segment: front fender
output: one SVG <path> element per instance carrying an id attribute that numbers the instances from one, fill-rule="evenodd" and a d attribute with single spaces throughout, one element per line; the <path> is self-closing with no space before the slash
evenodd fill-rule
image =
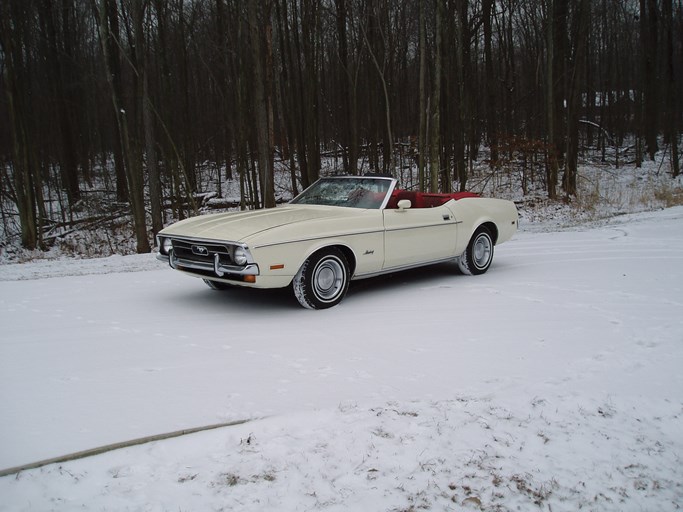
<path id="1" fill-rule="evenodd" d="M 332 247 L 340 248 L 346 255 L 350 265 L 352 273 L 368 273 L 380 270 L 384 258 L 383 251 L 383 237 L 381 233 L 364 233 L 366 234 L 347 235 L 343 237 L 332 237 L 319 239 L 295 241 L 256 246 L 251 249 L 254 261 L 258 263 L 262 276 L 269 276 L 288 277 L 290 282 L 307 259 L 317 252 Z"/>

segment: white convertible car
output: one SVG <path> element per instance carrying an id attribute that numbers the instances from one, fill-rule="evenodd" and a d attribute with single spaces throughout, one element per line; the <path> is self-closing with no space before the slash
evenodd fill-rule
<path id="1" fill-rule="evenodd" d="M 471 193 L 437 194 L 400 190 L 395 178 L 378 175 L 323 177 L 286 205 L 271 209 L 207 215 L 179 221 L 158 233 L 159 259 L 168 262 L 172 268 L 203 279 L 211 288 L 222 289 L 237 286 L 272 288 L 292 286 L 295 296 L 304 307 L 315 309 L 329 308 L 339 303 L 347 292 L 349 281 L 451 260 L 457 261 L 462 272 L 477 275 L 487 271 L 493 259 L 494 246 L 510 239 L 517 229 L 518 215 L 514 203 L 504 200 L 483 198 Z"/>

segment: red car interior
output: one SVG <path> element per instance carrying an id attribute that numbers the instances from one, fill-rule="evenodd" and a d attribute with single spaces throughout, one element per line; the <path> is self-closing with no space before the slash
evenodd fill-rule
<path id="1" fill-rule="evenodd" d="M 405 199 L 411 200 L 411 208 L 428 208 L 437 207 L 442 205 L 451 199 L 458 200 L 463 198 L 480 197 L 472 192 L 438 193 L 431 193 L 403 190 L 394 190 L 386 206 L 387 209 L 396 209 L 399 201 Z"/>

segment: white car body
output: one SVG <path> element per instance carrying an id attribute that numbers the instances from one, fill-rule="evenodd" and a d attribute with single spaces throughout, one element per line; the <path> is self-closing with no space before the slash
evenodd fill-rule
<path id="1" fill-rule="evenodd" d="M 424 202 L 426 198 L 443 204 L 432 207 L 414 207 L 411 201 L 399 198 L 412 193 L 398 190 L 396 180 L 388 177 L 324 177 L 288 204 L 277 208 L 207 215 L 183 220 L 164 229 L 158 235 L 160 251 L 159 258 L 170 262 L 172 267 L 204 279 L 209 285 L 221 283 L 259 288 L 279 288 L 291 285 L 304 266 L 314 255 L 332 251 L 343 255 L 341 267 L 346 266 L 347 281 L 445 261 L 461 259 L 476 232 L 483 229 L 489 231 L 492 243 L 489 248 L 492 259 L 493 245 L 508 241 L 517 230 L 518 215 L 514 203 L 504 200 L 473 197 L 454 198 L 443 194 L 413 194 L 413 202 Z M 360 189 L 365 195 L 374 197 L 368 205 L 346 199 L 345 194 L 352 195 Z M 349 284 L 344 282 L 342 296 L 331 305 L 339 303 Z M 326 303 L 314 305 L 301 303 L 309 307 L 330 307 Z"/>

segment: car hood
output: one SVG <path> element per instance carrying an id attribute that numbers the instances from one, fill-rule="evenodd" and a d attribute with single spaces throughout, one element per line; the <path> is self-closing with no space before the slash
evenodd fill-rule
<path id="1" fill-rule="evenodd" d="M 177 236 L 215 240 L 226 240 L 238 242 L 257 234 L 284 226 L 310 221 L 316 221 L 328 218 L 340 219 L 346 217 L 356 217 L 366 210 L 350 208 L 323 206 L 299 205 L 287 205 L 281 207 L 259 210 L 206 215 L 195 217 L 178 222 L 162 230 L 161 235 Z"/>

